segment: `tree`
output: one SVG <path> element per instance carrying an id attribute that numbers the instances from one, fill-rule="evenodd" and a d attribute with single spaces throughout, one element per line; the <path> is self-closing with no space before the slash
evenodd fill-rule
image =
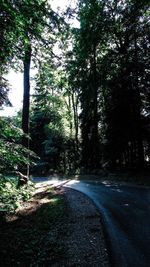
<path id="1" fill-rule="evenodd" d="M 65 113 L 64 108 L 64 102 L 59 91 L 59 88 L 57 88 L 55 79 L 56 71 L 55 65 L 50 62 L 40 62 L 38 75 L 37 73 L 36 78 L 36 83 L 34 99 L 31 116 L 31 145 L 33 150 L 41 157 L 41 161 L 49 163 L 49 169 L 59 170 L 63 169 L 62 155 L 64 152 L 65 128 L 63 124 L 64 124 L 63 117 Z"/>
<path id="2" fill-rule="evenodd" d="M 0 109 L 5 105 L 11 106 L 11 104 L 8 98 L 8 93 L 10 89 L 8 83 L 6 79 L 2 77 L 0 77 Z"/>
<path id="3" fill-rule="evenodd" d="M 31 63 L 32 47 L 34 44 L 35 40 L 37 40 L 42 37 L 41 36 L 44 25 L 44 22 L 46 25 L 45 17 L 46 11 L 47 13 L 46 6 L 46 2 L 44 1 L 23 1 L 21 2 L 16 4 L 16 9 L 18 9 L 20 16 L 21 21 L 23 25 L 22 28 L 22 44 L 24 51 L 23 59 L 24 77 L 24 94 L 23 101 L 22 122 L 22 128 L 24 133 L 28 135 L 29 133 L 29 114 L 30 92 L 30 67 Z M 23 138 L 23 144 L 27 147 L 29 146 L 28 142 L 29 142 L 27 137 Z"/>
<path id="4" fill-rule="evenodd" d="M 75 37 L 76 41 L 73 52 L 73 57 L 75 58 L 74 69 L 74 74 L 72 85 L 78 80 L 78 88 L 80 88 L 81 113 L 82 151 L 82 164 L 87 168 L 96 168 L 100 166 L 100 161 L 105 164 L 106 160 L 110 166 L 131 166 L 143 166 L 144 158 L 143 113 L 143 109 L 145 105 L 142 99 L 142 94 L 146 97 L 147 93 L 145 75 L 147 67 L 146 63 L 148 48 L 147 44 L 148 36 L 145 30 L 148 23 L 147 18 L 147 14 L 148 1 L 144 1 L 140 3 L 136 1 L 115 1 L 79 1 L 79 8 L 80 30 L 76 31 Z M 143 50 L 143 42 L 145 45 Z"/>
<path id="5" fill-rule="evenodd" d="M 81 106 L 82 111 L 81 114 L 81 121 L 82 143 L 82 162 L 83 166 L 90 169 L 94 168 L 98 168 L 100 165 L 99 135 L 98 122 L 99 124 L 98 103 L 98 94 L 100 83 L 98 64 L 99 51 L 101 46 L 103 46 L 103 3 L 100 1 L 79 1 L 79 7 L 80 29 L 77 34 L 75 52 L 76 50 L 76 57 L 78 72 L 77 72 L 79 84 L 81 92 L 80 96 Z"/>
<path id="6" fill-rule="evenodd" d="M 15 173 L 20 170 L 21 171 L 23 170 L 28 162 L 28 154 L 30 154 L 30 165 L 34 165 L 35 160 L 37 160 L 37 156 L 31 151 L 30 151 L 21 145 L 21 141 L 23 133 L 21 129 L 20 128 L 15 126 L 15 125 L 10 118 L 1 118 L 0 121 L 0 158 L 1 164 L 0 169 L 0 173 L 4 175 L 5 174 L 9 174 L 7 173 L 13 172 Z"/>
<path id="7" fill-rule="evenodd" d="M 27 147 L 27 136 L 29 132 L 29 107 L 31 58 L 38 71 L 36 78 L 36 90 L 31 117 L 32 147 L 41 157 L 43 161 L 47 161 L 56 168 L 59 164 L 63 170 L 75 168 L 82 165 L 87 171 L 92 171 L 107 165 L 114 168 L 127 168 L 144 167 L 145 159 L 149 159 L 149 149 L 150 145 L 149 134 L 150 121 L 149 117 L 150 105 L 149 82 L 149 38 L 148 1 L 126 0 L 121 1 L 111 0 L 79 0 L 77 10 L 80 28 L 69 27 L 65 15 L 61 16 L 52 11 L 47 2 L 43 1 L 25 1 L 8 2 L 2 4 L 1 18 L 4 28 L 1 32 L 6 44 L 6 48 L 2 41 L 2 75 L 4 71 L 4 65 L 14 61 L 15 57 L 23 62 L 24 74 L 24 99 L 22 128 L 26 134 L 24 143 Z M 7 89 L 2 86 L 3 90 L 0 97 L 1 105 L 7 98 Z M 68 8 L 67 16 L 72 16 L 74 12 Z M 6 29 L 6 21 L 8 25 L 8 33 Z M 38 145 L 34 144 L 38 138 Z"/>
<path id="8" fill-rule="evenodd" d="M 146 13 L 145 13 L 147 6 L 147 0 L 140 4 L 135 1 L 126 1 L 122 2 L 108 1 L 105 7 L 107 22 L 105 26 L 108 33 L 107 53 L 103 56 L 102 75 L 103 84 L 102 93 L 105 105 L 105 117 L 103 124 L 105 128 L 104 135 L 104 140 L 106 140 L 105 151 L 105 155 L 111 162 L 114 167 L 116 162 L 130 166 L 142 166 L 144 161 L 143 138 L 142 113 L 142 107 L 141 90 L 143 86 L 140 81 L 143 79 L 143 63 L 142 56 L 141 41 L 144 37 L 147 41 L 147 36 L 141 31 L 146 22 L 144 18 Z"/>

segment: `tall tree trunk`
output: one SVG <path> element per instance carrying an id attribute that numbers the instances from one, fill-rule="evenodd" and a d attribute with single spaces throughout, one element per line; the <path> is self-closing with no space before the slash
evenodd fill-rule
<path id="1" fill-rule="evenodd" d="M 71 96 L 69 92 L 68 99 L 68 105 L 69 119 L 70 135 L 71 140 L 73 136 L 73 131 L 72 118 L 71 112 L 72 108 L 71 103 Z"/>
<path id="2" fill-rule="evenodd" d="M 78 132 L 79 128 L 78 121 L 78 96 L 75 95 L 75 93 L 72 93 L 72 101 L 73 113 L 74 123 L 75 137 L 75 141 L 76 153 L 78 150 Z"/>
<path id="3" fill-rule="evenodd" d="M 135 29 L 134 40 L 134 46 L 135 52 L 134 56 L 135 64 L 135 99 L 136 111 L 136 115 L 137 133 L 137 137 L 138 155 L 138 166 L 139 168 L 143 168 L 144 166 L 144 150 L 143 143 L 142 130 L 141 113 L 141 99 L 139 86 L 138 77 L 138 55 L 137 38 L 136 31 Z"/>
<path id="4" fill-rule="evenodd" d="M 26 47 L 25 52 L 24 63 L 23 61 L 24 67 L 24 85 L 23 102 L 22 120 L 22 128 L 24 135 L 22 139 L 22 145 L 29 149 L 29 136 L 28 138 L 29 132 L 29 115 L 30 97 L 30 73 L 31 55 L 31 44 L 29 43 Z M 29 175 L 29 165 L 27 165 L 27 178 Z"/>
<path id="5" fill-rule="evenodd" d="M 29 115 L 30 97 L 30 73 L 31 55 L 31 46 L 29 43 L 27 47 L 26 47 L 24 60 L 23 65 L 24 63 L 24 85 L 23 102 L 22 120 L 22 128 L 23 132 L 27 135 L 29 134 Z M 25 135 L 25 137 L 23 137 L 22 144 L 26 147 L 28 148 L 28 139 Z"/>
<path id="6" fill-rule="evenodd" d="M 92 143 L 92 160 L 93 168 L 98 168 L 100 164 L 99 153 L 99 145 L 98 128 L 98 89 L 97 72 L 96 54 L 96 46 L 97 45 L 93 44 L 93 56 L 91 64 L 92 72 L 93 80 L 92 78 L 93 96 L 93 114 L 92 137 L 91 135 Z"/>
<path id="7" fill-rule="evenodd" d="M 94 43 L 93 45 L 90 57 L 90 71 L 87 67 L 87 75 L 84 90 L 82 90 L 81 100 L 82 116 L 82 123 L 81 127 L 82 131 L 82 161 L 83 167 L 84 167 L 90 171 L 99 168 L 100 163 L 99 150 L 98 124 L 98 88 L 97 73 L 96 52 L 96 46 Z"/>

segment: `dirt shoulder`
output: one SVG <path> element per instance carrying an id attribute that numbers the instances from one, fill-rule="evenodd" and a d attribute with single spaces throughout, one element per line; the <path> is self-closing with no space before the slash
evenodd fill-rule
<path id="1" fill-rule="evenodd" d="M 95 206 L 90 199 L 83 194 L 79 192 L 75 191 L 71 189 L 65 189 L 64 194 L 69 204 L 69 216 L 68 221 L 69 235 L 67 240 L 68 254 L 68 259 L 69 261 L 67 266 L 95 266 L 99 267 L 103 266 L 107 267 L 111 265 L 109 265 L 108 255 L 102 227 L 101 219 L 100 215 Z"/>
<path id="2" fill-rule="evenodd" d="M 20 210 L 15 214 L 8 215 L 0 221 L 0 255 L 0 266 L 5 267 L 9 266 L 14 267 L 42 267 L 55 266 L 66 267 L 85 266 L 110 267 L 101 221 L 100 215 L 93 203 L 83 194 L 69 188 L 50 189 L 47 187 L 38 188 L 36 193 L 31 200 L 23 204 Z"/>

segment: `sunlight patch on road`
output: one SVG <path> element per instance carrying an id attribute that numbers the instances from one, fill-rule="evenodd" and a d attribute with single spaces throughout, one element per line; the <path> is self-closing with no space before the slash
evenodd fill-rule
<path id="1" fill-rule="evenodd" d="M 123 205 L 127 207 L 130 205 L 126 203 L 126 204 Z"/>
<path id="2" fill-rule="evenodd" d="M 78 180 L 72 180 L 68 182 L 67 185 L 71 185 L 80 183 L 80 181 Z"/>
<path id="3" fill-rule="evenodd" d="M 111 185 L 113 184 L 108 181 L 102 181 L 102 185 L 103 184 L 108 187 L 113 186 Z"/>
<path id="4" fill-rule="evenodd" d="M 45 187 L 49 185 L 56 185 L 61 182 L 57 179 L 53 179 L 55 180 L 47 181 L 39 182 L 35 184 L 35 188 L 39 188 L 45 186 Z"/>

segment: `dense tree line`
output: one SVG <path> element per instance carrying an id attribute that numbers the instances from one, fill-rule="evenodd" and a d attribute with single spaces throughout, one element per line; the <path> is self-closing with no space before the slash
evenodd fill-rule
<path id="1" fill-rule="evenodd" d="M 24 72 L 24 97 L 22 117 L 23 140 L 22 144 L 29 148 L 29 139 L 31 148 L 40 158 L 39 165 L 44 166 L 46 171 L 51 169 L 66 172 L 73 170 L 77 171 L 92 172 L 105 167 L 116 168 L 143 168 L 148 165 L 150 156 L 150 101 L 149 78 L 149 35 L 149 1 L 125 0 L 118 1 L 114 0 L 78 0 L 76 10 L 69 8 L 62 14 L 53 11 L 49 3 L 45 1 L 2 1 L 0 21 L 2 26 L 0 31 L 1 39 L 0 85 L 2 89 L 0 95 L 0 104 L 9 103 L 7 96 L 8 88 L 4 79 L 3 75 L 10 66 L 14 68 L 21 68 Z M 30 102 L 30 77 L 31 59 L 37 72 L 34 82 L 34 94 Z M 80 24 L 79 28 L 70 25 L 70 20 L 75 15 Z M 29 112 L 30 114 L 30 130 L 29 127 Z"/>
<path id="2" fill-rule="evenodd" d="M 149 91 L 149 69 L 148 65 L 149 59 L 148 55 L 149 51 L 149 4 L 147 0 L 140 3 L 136 1 L 88 1 L 79 1 L 79 9 L 80 29 L 76 37 L 76 42 L 74 48 L 74 52 L 76 56 L 76 67 L 80 90 L 81 112 L 82 150 L 82 163 L 85 168 L 93 169 L 93 167 L 98 168 L 106 164 L 112 167 L 143 167 L 146 159 L 149 154 Z"/>

